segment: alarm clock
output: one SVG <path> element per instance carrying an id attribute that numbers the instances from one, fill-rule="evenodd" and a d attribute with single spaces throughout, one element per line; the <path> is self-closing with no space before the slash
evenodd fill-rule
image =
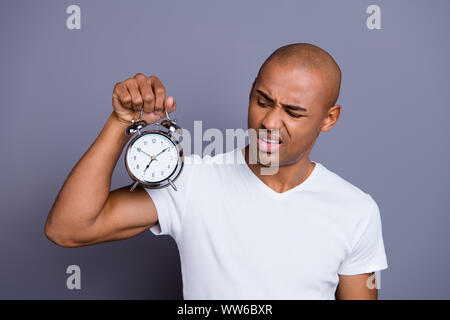
<path id="1" fill-rule="evenodd" d="M 176 192 L 177 190 L 174 182 L 183 170 L 184 160 L 183 150 L 180 144 L 180 138 L 183 130 L 176 124 L 176 120 L 171 120 L 166 109 L 166 119 L 162 121 L 153 123 L 165 129 L 141 130 L 148 125 L 142 118 L 143 109 L 141 109 L 139 118 L 136 120 L 132 120 L 132 124 L 126 129 L 126 135 L 138 134 L 129 142 L 125 155 L 125 164 L 127 171 L 131 178 L 135 181 L 130 190 L 131 193 L 139 184 L 146 188 L 163 188 L 170 185 Z"/>

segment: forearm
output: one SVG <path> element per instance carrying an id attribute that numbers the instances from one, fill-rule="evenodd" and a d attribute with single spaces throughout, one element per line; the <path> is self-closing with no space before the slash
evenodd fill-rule
<path id="1" fill-rule="evenodd" d="M 109 195 L 110 191 L 111 177 L 118 159 L 125 145 L 129 139 L 125 134 L 125 130 L 128 124 L 118 120 L 112 112 L 99 135 L 91 146 L 77 163 L 69 175 L 62 187 L 49 214 L 46 225 L 46 230 L 55 233 L 63 233 L 67 234 L 81 230 L 93 223 L 102 209 Z"/>

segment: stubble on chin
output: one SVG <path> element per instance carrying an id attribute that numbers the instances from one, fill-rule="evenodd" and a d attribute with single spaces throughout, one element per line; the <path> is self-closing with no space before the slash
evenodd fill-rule
<path id="1" fill-rule="evenodd" d="M 277 173 L 279 169 L 279 153 L 278 151 L 269 153 L 264 151 L 258 150 L 257 154 L 258 162 L 261 165 L 260 170 L 261 175 L 272 175 Z"/>

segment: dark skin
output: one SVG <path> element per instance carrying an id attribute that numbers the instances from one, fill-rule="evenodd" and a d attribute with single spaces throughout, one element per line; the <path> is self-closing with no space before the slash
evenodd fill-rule
<path id="1" fill-rule="evenodd" d="M 309 154 L 320 132 L 330 130 L 337 122 L 340 112 L 340 106 L 336 105 L 326 112 L 321 103 L 321 90 L 320 77 L 317 73 L 300 71 L 283 66 L 276 62 L 271 62 L 265 66 L 256 80 L 251 93 L 248 114 L 248 127 L 256 130 L 261 129 L 271 130 L 275 129 L 279 130 L 279 135 L 282 142 L 279 151 L 279 161 L 280 167 L 277 173 L 273 175 L 259 175 L 261 163 L 249 164 L 249 166 L 262 181 L 275 191 L 281 193 L 293 188 L 304 180 L 314 168 L 314 164 L 309 160 Z M 294 110 L 281 104 L 292 106 L 302 106 L 307 110 Z"/>
<path id="2" fill-rule="evenodd" d="M 142 107 L 144 110 L 142 119 L 150 125 L 164 116 L 164 111 L 173 112 L 176 108 L 176 103 L 173 97 L 167 95 L 166 89 L 158 77 L 139 73 L 132 77 L 119 82 L 114 86 L 112 96 L 112 111 L 98 137 L 73 168 L 63 185 L 49 213 L 45 226 L 45 234 L 51 241 L 60 246 L 72 248 L 131 238 L 146 231 L 158 222 L 158 214 L 154 203 L 145 190 L 141 186 L 130 192 L 130 185 L 110 191 L 111 178 L 119 157 L 130 138 L 123 134 L 133 119 L 137 119 Z M 335 100 L 338 89 L 335 82 L 339 75 L 333 65 L 321 51 L 310 45 L 286 47 L 277 53 L 279 60 L 285 63 L 279 66 L 274 65 L 267 69 L 263 67 L 252 90 L 249 111 L 249 128 L 279 128 L 283 144 L 280 153 L 281 166 L 278 175 L 259 177 L 269 186 L 278 192 L 283 192 L 302 182 L 310 173 L 313 168 L 308 158 L 309 153 L 319 132 L 331 130 L 339 117 L 340 106 L 320 111 L 321 102 L 326 105 Z M 340 276 L 340 283 L 335 296 L 340 299 L 365 299 L 376 298 L 376 290 L 367 291 L 362 284 L 367 275 Z M 300 118 L 292 117 L 280 106 L 285 103 L 294 104 L 304 104 L 308 112 L 291 111 L 305 116 Z M 258 105 L 255 87 L 270 94 L 272 105 L 262 107 Z M 303 73 L 290 74 L 289 70 L 298 69 L 298 61 L 307 62 L 298 71 L 319 68 L 322 73 L 317 73 L 317 77 Z M 271 74 L 277 70 L 283 73 L 283 79 Z M 258 172 L 258 166 L 250 165 L 253 172 Z M 324 81 L 320 87 L 320 78 Z"/>
<path id="3" fill-rule="evenodd" d="M 278 152 L 279 162 L 279 168 L 277 173 L 272 175 L 262 175 L 260 170 L 265 164 L 249 162 L 249 146 L 245 150 L 246 162 L 255 175 L 269 187 L 279 193 L 285 192 L 304 182 L 314 169 L 315 165 L 308 157 L 320 133 L 329 131 L 335 126 L 339 118 L 341 110 L 341 105 L 327 106 L 330 95 L 328 91 L 333 90 L 333 83 L 327 83 L 329 74 L 337 71 L 325 71 L 319 68 L 304 68 L 293 62 L 285 63 L 286 59 L 275 57 L 263 65 L 251 89 L 248 113 L 248 127 L 254 129 L 278 130 L 281 142 Z M 339 283 L 336 293 L 336 299 L 377 299 L 377 289 L 369 289 L 367 281 L 371 273 L 356 275 L 339 275 Z M 303 56 L 304 59 L 309 59 L 314 52 Z M 302 57 L 300 52 L 300 58 L 296 61 L 301 61 Z"/>

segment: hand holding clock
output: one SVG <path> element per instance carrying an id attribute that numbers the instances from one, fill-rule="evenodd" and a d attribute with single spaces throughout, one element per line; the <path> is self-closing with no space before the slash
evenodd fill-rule
<path id="1" fill-rule="evenodd" d="M 183 151 L 179 139 L 181 128 L 168 115 L 176 109 L 176 103 L 171 95 L 166 97 L 166 90 L 157 76 L 148 77 L 141 73 L 137 73 L 134 77 L 117 83 L 114 87 L 112 98 L 113 111 L 112 116 L 117 120 L 128 125 L 125 131 L 126 136 L 137 133 L 135 137 L 130 141 L 126 150 L 125 163 L 129 175 L 135 182 L 129 190 L 133 191 L 139 183 L 145 188 L 159 188 L 170 186 L 176 191 L 175 180 L 183 170 Z M 147 125 L 153 124 L 163 118 L 168 118 L 158 123 L 157 129 L 143 130 Z M 157 142 L 147 152 L 143 150 L 143 146 Z M 144 153 L 149 158 L 136 156 L 140 153 Z M 160 157 L 163 153 L 171 155 L 166 157 Z M 178 134 L 173 135 L 174 131 Z"/>
<path id="2" fill-rule="evenodd" d="M 147 124 L 152 124 L 165 116 L 165 109 L 169 113 L 173 112 L 176 108 L 176 103 L 171 95 L 166 97 L 166 90 L 158 77 L 154 76 L 148 77 L 141 73 L 137 73 L 133 78 L 129 78 L 121 82 L 116 83 L 113 92 L 112 99 L 112 103 L 114 110 L 114 114 L 118 120 L 129 124 L 134 119 L 138 119 L 141 109 L 143 108 L 142 120 L 146 121 Z"/>

